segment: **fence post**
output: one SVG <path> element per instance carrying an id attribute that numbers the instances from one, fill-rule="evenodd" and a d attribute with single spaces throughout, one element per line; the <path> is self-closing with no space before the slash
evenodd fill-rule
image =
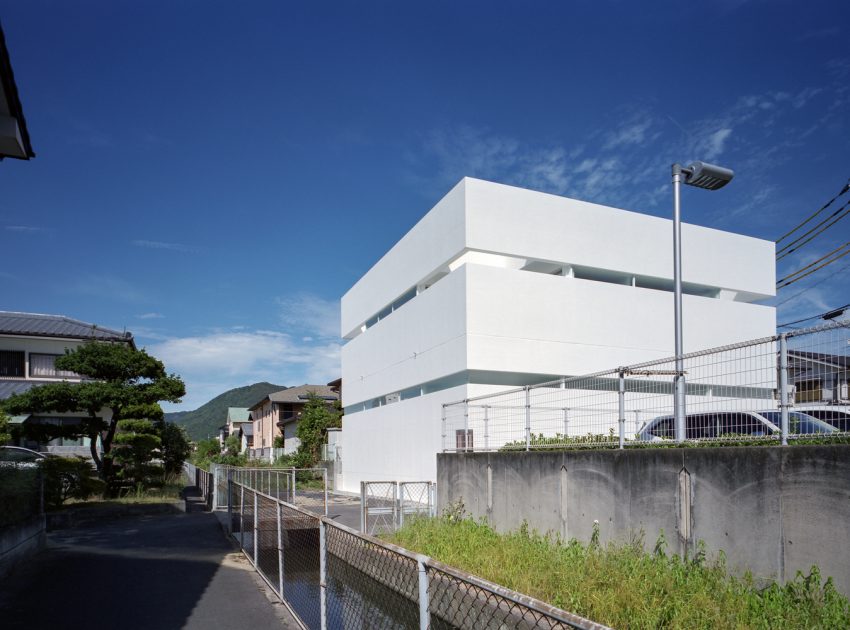
<path id="1" fill-rule="evenodd" d="M 489 406 L 484 404 L 484 450 L 489 452 Z"/>
<path id="2" fill-rule="evenodd" d="M 227 528 L 228 534 L 232 535 L 232 481 L 230 471 L 228 468 L 227 473 L 227 505 L 228 521 Z"/>
<path id="3" fill-rule="evenodd" d="M 469 442 L 469 406 L 467 402 L 464 411 L 464 435 L 463 444 L 465 452 L 471 450 Z"/>
<path id="4" fill-rule="evenodd" d="M 443 404 L 442 407 L 441 419 L 442 433 L 442 446 L 444 453 L 447 449 L 446 442 L 446 404 Z"/>
<path id="5" fill-rule="evenodd" d="M 213 493 L 212 496 L 212 508 L 215 509 L 218 505 L 218 497 L 219 491 L 218 474 L 219 466 L 216 464 L 211 464 L 212 472 Z"/>
<path id="6" fill-rule="evenodd" d="M 360 525 L 360 529 L 362 533 L 367 533 L 366 528 L 366 482 L 361 481 L 361 493 L 360 491 L 361 496 Z"/>
<path id="7" fill-rule="evenodd" d="M 293 466 L 291 473 L 292 482 L 291 487 L 291 499 L 293 506 L 296 502 L 296 471 Z"/>
<path id="8" fill-rule="evenodd" d="M 530 386 L 524 386 L 525 392 L 525 431 L 526 451 L 530 451 L 531 437 L 531 418 L 530 395 Z"/>
<path id="9" fill-rule="evenodd" d="M 319 540 L 320 562 L 320 616 L 321 630 L 327 630 L 327 604 L 326 597 L 327 575 L 327 554 L 326 525 L 320 517 L 319 522 Z"/>
<path id="10" fill-rule="evenodd" d="M 279 591 L 280 598 L 285 600 L 284 593 L 284 554 L 282 530 L 282 504 L 276 501 L 277 538 L 278 550 Z"/>
<path id="11" fill-rule="evenodd" d="M 258 562 L 258 549 L 259 545 L 258 526 L 259 521 L 258 506 L 258 495 L 256 491 L 254 491 L 254 519 L 253 536 L 254 540 L 253 547 L 254 565 L 259 571 Z"/>
<path id="12" fill-rule="evenodd" d="M 781 423 L 781 443 L 784 447 L 788 443 L 789 423 L 788 377 L 787 337 L 787 332 L 780 335 L 780 401 Z"/>
<path id="13" fill-rule="evenodd" d="M 618 400 L 619 420 L 619 448 L 623 450 L 625 439 L 625 373 L 623 369 L 619 369 L 619 376 Z"/>
<path id="14" fill-rule="evenodd" d="M 275 495 L 277 499 L 280 499 L 280 475 L 279 471 L 275 471 L 276 485 L 276 495 Z"/>
<path id="15" fill-rule="evenodd" d="M 393 502 L 393 524 L 397 527 L 399 516 L 399 486 L 398 482 L 392 482 Z"/>
<path id="16" fill-rule="evenodd" d="M 244 486 L 240 486 L 240 549 L 244 551 L 244 494 L 245 490 Z"/>
<path id="17" fill-rule="evenodd" d="M 563 410 L 564 437 L 567 438 L 569 434 L 568 432 L 569 428 L 569 408 L 564 407 Z"/>
<path id="18" fill-rule="evenodd" d="M 324 498 L 324 515 L 327 516 L 328 514 L 328 472 L 327 468 L 322 468 L 323 474 Z"/>
<path id="19" fill-rule="evenodd" d="M 420 630 L 428 630 L 430 623 L 430 619 L 428 585 L 428 576 L 426 567 L 422 559 L 417 559 L 418 577 L 419 620 Z"/>

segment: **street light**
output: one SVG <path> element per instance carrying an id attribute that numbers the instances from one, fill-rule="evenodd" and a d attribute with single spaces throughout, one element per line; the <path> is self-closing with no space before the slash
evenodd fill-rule
<path id="1" fill-rule="evenodd" d="M 674 239 L 674 306 L 675 352 L 674 403 L 675 437 L 676 442 L 683 442 L 686 436 L 685 409 L 685 383 L 683 362 L 682 321 L 681 241 L 680 192 L 680 186 L 684 175 L 684 184 L 708 190 L 718 190 L 730 182 L 735 175 L 731 169 L 696 161 L 687 167 L 683 167 L 677 163 L 672 165 Z"/>

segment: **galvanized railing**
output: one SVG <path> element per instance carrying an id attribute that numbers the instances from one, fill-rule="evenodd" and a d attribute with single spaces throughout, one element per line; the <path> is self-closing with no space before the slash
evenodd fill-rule
<path id="1" fill-rule="evenodd" d="M 847 386 L 850 369 L 850 319 L 684 355 L 681 375 L 672 357 L 580 376 L 566 376 L 559 379 L 444 405 L 442 417 L 443 451 L 460 452 L 597 446 L 625 447 L 667 440 L 724 442 L 757 440 L 784 444 L 800 439 L 850 435 L 850 393 Z M 682 416 L 684 426 L 677 426 L 674 410 L 674 381 L 678 375 L 684 377 L 686 398 Z"/>
<path id="2" fill-rule="evenodd" d="M 286 502 L 280 498 L 231 479 L 228 485 L 228 522 L 231 535 L 262 578 L 305 628 L 382 627 L 489 629 L 516 628 L 572 628 L 603 629 L 601 625 L 443 564 L 426 556 L 416 554 Z"/>
<path id="3" fill-rule="evenodd" d="M 200 491 L 207 509 L 211 510 L 214 504 L 213 499 L 215 488 L 213 474 L 189 462 L 184 462 L 184 471 L 189 485 L 197 487 Z"/>

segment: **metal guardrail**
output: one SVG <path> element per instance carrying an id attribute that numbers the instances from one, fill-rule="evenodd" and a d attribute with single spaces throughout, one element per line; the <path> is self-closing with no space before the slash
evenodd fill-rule
<path id="1" fill-rule="evenodd" d="M 757 440 L 786 444 L 802 438 L 850 435 L 850 353 L 850 319 L 684 355 L 682 375 L 677 372 L 675 358 L 671 357 L 579 376 L 572 376 L 443 405 L 442 432 L 443 452 L 463 452 L 609 446 L 622 448 L 667 440 L 717 442 Z M 685 378 L 684 430 L 677 428 L 674 416 L 674 381 L 679 375 Z"/>
<path id="2" fill-rule="evenodd" d="M 604 626 L 448 566 L 426 556 L 414 553 L 348 527 L 231 479 L 228 485 L 228 517 L 229 531 L 257 572 L 305 628 L 381 627 L 456 628 L 467 630 L 515 628 L 533 629 L 576 628 L 602 630 Z"/>

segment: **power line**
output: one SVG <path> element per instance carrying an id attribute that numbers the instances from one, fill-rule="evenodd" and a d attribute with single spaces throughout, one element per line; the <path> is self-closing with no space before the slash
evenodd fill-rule
<path id="1" fill-rule="evenodd" d="M 780 289 L 790 285 L 802 279 L 842 258 L 848 254 L 850 254 L 850 248 L 848 250 L 809 271 L 806 273 L 794 279 L 777 286 L 777 289 Z"/>
<path id="2" fill-rule="evenodd" d="M 777 253 L 777 260 L 781 260 L 812 240 L 817 236 L 849 214 L 850 214 L 850 201 L 848 201 L 831 215 L 822 221 L 805 233 L 781 249 Z M 802 240 L 808 236 L 807 240 Z"/>
<path id="3" fill-rule="evenodd" d="M 789 297 L 780 302 L 776 303 L 774 307 L 778 307 L 791 301 L 822 284 L 836 275 L 842 272 L 850 269 L 850 263 L 834 271 L 828 275 L 822 278 L 808 287 Z"/>
<path id="4" fill-rule="evenodd" d="M 833 309 L 831 309 L 822 313 L 783 324 L 778 324 L 777 327 L 787 327 L 792 325 L 819 318 L 845 309 L 850 308 L 850 304 L 844 304 L 846 305 Z"/>
<path id="5" fill-rule="evenodd" d="M 776 240 L 777 245 L 779 243 L 802 227 L 831 205 L 839 197 L 850 191 L 850 178 L 840 192 L 827 202 L 819 209 L 790 231 Z"/>
<path id="6" fill-rule="evenodd" d="M 776 282 L 777 285 L 796 276 L 817 264 L 840 250 L 850 246 L 850 240 L 848 242 L 840 246 L 802 268 L 782 278 Z"/>

